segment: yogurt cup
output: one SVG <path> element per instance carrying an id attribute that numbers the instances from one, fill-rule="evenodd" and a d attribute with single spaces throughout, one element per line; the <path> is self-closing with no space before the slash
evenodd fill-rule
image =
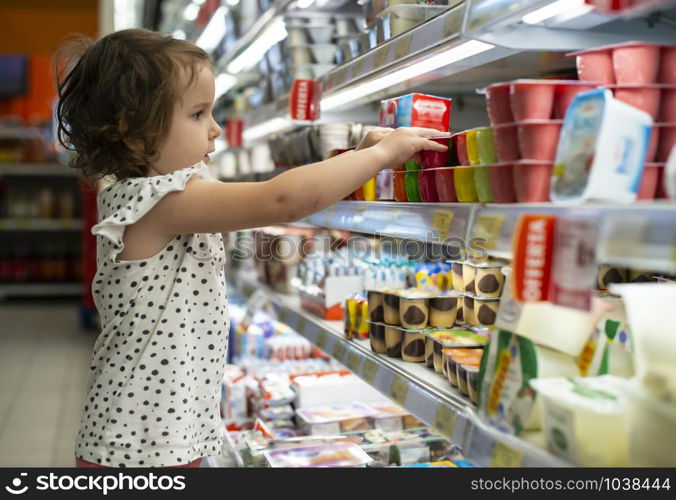
<path id="1" fill-rule="evenodd" d="M 422 331 L 410 330 L 403 331 L 402 353 L 401 351 L 402 359 L 407 362 L 418 363 L 425 362 L 425 338 Z"/>
<path id="2" fill-rule="evenodd" d="M 424 150 L 420 152 L 422 168 L 438 168 L 448 166 L 448 150 L 444 152 L 440 152 L 432 150 Z M 447 146 L 449 145 L 449 140 L 446 136 L 445 138 L 430 138 L 434 142 Z"/>
<path id="3" fill-rule="evenodd" d="M 457 156 L 458 161 L 458 165 L 470 166 L 470 162 L 467 150 L 467 139 L 466 132 L 462 132 L 458 133 L 451 136 L 451 145 L 455 151 Z"/>
<path id="4" fill-rule="evenodd" d="M 436 173 L 434 170 L 422 168 L 418 173 L 418 182 L 420 197 L 423 202 L 438 202 L 440 201 L 437 189 Z"/>
<path id="5" fill-rule="evenodd" d="M 550 201 L 550 191 L 551 179 L 553 168 L 553 163 L 523 160 L 513 164 L 514 174 L 514 185 L 516 198 L 519 203 L 525 203 L 546 202 Z"/>
<path id="6" fill-rule="evenodd" d="M 479 157 L 479 149 L 477 135 L 477 129 L 466 130 L 466 147 L 469 165 L 473 166 L 477 166 L 481 164 Z"/>
<path id="7" fill-rule="evenodd" d="M 494 203 L 511 203 L 516 202 L 516 194 L 514 189 L 513 166 L 510 162 L 510 164 L 503 164 L 493 165 L 489 170 L 489 181 L 493 195 Z"/>
<path id="8" fill-rule="evenodd" d="M 408 200 L 406 190 L 406 185 L 405 176 L 406 172 L 403 170 L 394 170 L 392 182 L 393 182 L 393 193 L 395 201 L 400 202 L 407 202 Z"/>
<path id="9" fill-rule="evenodd" d="M 385 331 L 386 325 L 379 323 L 369 323 L 369 338 L 370 344 L 372 351 L 381 354 L 385 354 L 387 350 L 385 342 Z"/>
<path id="10" fill-rule="evenodd" d="M 659 176 L 663 170 L 663 164 L 655 163 L 647 163 L 644 167 L 641 180 L 637 194 L 637 200 L 651 200 L 655 199 L 656 195 Z"/>
<path id="11" fill-rule="evenodd" d="M 474 182 L 478 200 L 482 203 L 492 203 L 494 200 L 491 185 L 489 179 L 489 172 L 490 168 L 487 166 L 477 166 L 474 170 Z"/>
<path id="12" fill-rule="evenodd" d="M 628 85 L 616 86 L 609 87 L 613 90 L 615 98 L 647 113 L 651 116 L 653 120 L 657 119 L 660 106 L 660 102 L 662 87 L 655 85 L 646 85 L 642 86 Z"/>
<path id="13" fill-rule="evenodd" d="M 474 167 L 461 167 L 453 169 L 454 179 L 454 184 L 457 200 L 462 203 L 473 203 L 478 201 L 473 174 Z"/>
<path id="14" fill-rule="evenodd" d="M 476 129 L 476 137 L 478 149 L 479 164 L 486 165 L 497 163 L 497 159 L 494 142 L 494 132 L 492 128 L 488 127 L 483 127 Z"/>
<path id="15" fill-rule="evenodd" d="M 511 83 L 510 92 L 510 97 L 513 116 L 516 121 L 533 120 L 546 120 L 551 118 L 553 109 L 555 86 L 553 83 L 541 80 L 518 80 Z"/>
<path id="16" fill-rule="evenodd" d="M 676 123 L 676 88 L 666 88 L 662 90 L 661 99 L 661 111 L 660 116 L 662 121 L 666 123 Z M 676 66 L 676 57 L 674 63 Z"/>
<path id="17" fill-rule="evenodd" d="M 661 50 L 661 59 L 660 70 L 658 79 L 659 83 L 676 85 L 676 46 L 663 46 Z"/>
<path id="18" fill-rule="evenodd" d="M 670 123 L 666 124 L 659 124 L 653 127 L 659 129 L 659 133 L 657 153 L 657 161 L 659 162 L 666 163 L 672 150 L 676 145 L 676 123 Z"/>
<path id="19" fill-rule="evenodd" d="M 520 154 L 518 140 L 518 131 L 516 123 L 504 123 L 494 127 L 494 138 L 497 160 L 501 163 L 506 163 L 516 161 L 520 159 Z"/>
<path id="20" fill-rule="evenodd" d="M 656 82 L 658 73 L 660 58 L 660 45 L 644 43 L 630 42 L 630 43 L 614 46 L 612 50 L 613 70 L 614 70 L 615 80 L 618 84 L 651 84 Z"/>
<path id="21" fill-rule="evenodd" d="M 435 169 L 434 172 L 438 197 L 440 202 L 458 202 L 455 190 L 453 168 L 441 168 L 439 169 Z"/>
<path id="22" fill-rule="evenodd" d="M 531 121 L 517 122 L 518 141 L 521 158 L 525 160 L 534 160 L 548 162 L 553 162 L 555 158 L 562 125 L 562 120 L 529 120 Z"/>
<path id="23" fill-rule="evenodd" d="M 597 87 L 595 84 L 586 82 L 568 81 L 570 82 L 561 82 L 556 85 L 553 113 L 554 119 L 563 119 L 568 108 L 577 94 L 593 89 Z"/>
<path id="24" fill-rule="evenodd" d="M 615 83 L 615 79 L 612 56 L 611 50 L 604 48 L 578 52 L 573 54 L 567 54 L 576 56 L 576 65 L 579 79 L 583 81 L 588 81 L 597 82 L 605 84 L 611 84 Z"/>
<path id="25" fill-rule="evenodd" d="M 486 101 L 488 114 L 491 125 L 495 125 L 514 122 L 514 118 L 512 112 L 510 98 L 510 83 L 499 83 L 485 88 Z"/>
<path id="26" fill-rule="evenodd" d="M 418 202 L 422 201 L 420 195 L 419 182 L 418 184 L 419 174 L 419 170 L 407 170 L 405 174 L 405 179 L 406 197 L 409 202 Z"/>

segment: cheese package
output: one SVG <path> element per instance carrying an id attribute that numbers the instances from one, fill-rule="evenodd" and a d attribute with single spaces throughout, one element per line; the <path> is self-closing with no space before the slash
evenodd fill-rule
<path id="1" fill-rule="evenodd" d="M 340 443 L 300 448 L 282 449 L 269 451 L 265 452 L 265 457 L 270 467 L 277 468 L 292 468 L 303 467 L 307 468 L 322 467 L 361 467 L 371 462 L 371 458 L 357 445 L 353 443 L 338 442 Z"/>

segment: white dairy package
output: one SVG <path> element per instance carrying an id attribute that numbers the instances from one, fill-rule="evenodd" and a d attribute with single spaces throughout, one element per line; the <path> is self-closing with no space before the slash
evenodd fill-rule
<path id="1" fill-rule="evenodd" d="M 576 95 L 565 116 L 553 171 L 550 197 L 554 203 L 582 203 L 588 201 L 609 201 L 629 204 L 635 200 L 641 180 L 653 121 L 647 113 L 615 99 L 610 90 L 598 89 Z"/>

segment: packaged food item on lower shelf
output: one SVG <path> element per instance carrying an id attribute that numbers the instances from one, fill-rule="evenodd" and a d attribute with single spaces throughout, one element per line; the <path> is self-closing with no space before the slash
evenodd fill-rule
<path id="1" fill-rule="evenodd" d="M 389 325 L 385 325 L 385 338 L 386 352 L 387 356 L 392 357 L 401 357 L 401 349 L 403 338 L 403 332 L 404 330 L 399 327 Z"/>
<path id="2" fill-rule="evenodd" d="M 379 403 L 369 403 L 369 406 L 377 412 L 373 417 L 373 427 L 386 432 L 401 431 L 404 427 L 402 418 L 410 414 L 398 406 Z"/>
<path id="3" fill-rule="evenodd" d="M 371 462 L 371 458 L 357 445 L 352 443 L 336 443 L 327 445 L 266 451 L 265 457 L 270 467 L 277 468 L 314 467 L 362 467 Z"/>
<path id="4" fill-rule="evenodd" d="M 474 364 L 480 363 L 483 356 L 483 351 L 477 350 L 473 348 L 455 348 L 451 349 L 446 349 L 442 350 L 442 356 L 443 362 L 442 369 L 442 373 L 447 379 L 453 387 L 459 387 L 460 383 L 458 376 L 458 365 L 463 363 Z"/>
<path id="5" fill-rule="evenodd" d="M 539 411 L 535 408 L 537 399 L 536 394 L 529 384 L 531 379 L 564 376 L 579 376 L 579 370 L 575 358 L 535 344 L 529 340 L 507 331 L 501 330 L 493 335 L 489 343 L 485 349 L 480 371 L 478 388 L 480 413 L 485 420 L 502 431 L 517 434 L 524 430 L 540 429 Z"/>
<path id="6" fill-rule="evenodd" d="M 386 325 L 379 323 L 369 323 L 369 337 L 371 349 L 375 352 L 379 354 L 384 354 L 387 352 L 387 348 L 385 340 L 385 333 Z"/>
<path id="7" fill-rule="evenodd" d="M 481 361 L 481 356 L 475 356 L 471 357 L 466 357 L 462 360 L 459 360 L 456 364 L 456 374 L 459 391 L 465 396 L 470 396 L 469 383 L 469 372 L 475 370 L 478 372 Z"/>
<path id="8" fill-rule="evenodd" d="M 488 341 L 487 337 L 470 331 L 457 329 L 459 330 L 425 330 L 426 352 L 426 360 L 428 360 L 428 366 L 434 369 L 436 373 L 443 374 L 443 358 L 442 351 L 445 349 L 462 348 L 475 349 L 481 349 Z"/>
<path id="9" fill-rule="evenodd" d="M 413 330 L 409 329 L 403 331 L 403 339 L 401 349 L 401 356 L 404 361 L 415 363 L 421 363 L 425 361 L 425 343 L 423 330 Z"/>
<path id="10" fill-rule="evenodd" d="M 628 465 L 629 445 L 625 398 L 616 388 L 616 384 L 627 383 L 624 379 L 607 375 L 596 378 L 552 378 L 531 380 L 530 384 L 542 398 L 541 413 L 542 426 L 549 450 L 577 465 L 587 467 L 623 467 Z"/>
<path id="11" fill-rule="evenodd" d="M 370 420 L 377 412 L 366 404 L 356 403 L 340 404 L 297 409 L 296 414 L 300 421 L 302 427 L 306 428 L 309 434 L 315 435 L 320 434 L 325 434 L 329 435 L 368 429 L 372 428 Z"/>
<path id="12" fill-rule="evenodd" d="M 551 190 L 551 199 L 555 202 L 583 202 L 587 200 L 626 202 L 634 202 L 638 190 L 651 132 L 652 120 L 648 114 L 613 98 L 609 90 L 593 90 L 578 95 L 573 101 L 565 117 L 554 168 Z"/>

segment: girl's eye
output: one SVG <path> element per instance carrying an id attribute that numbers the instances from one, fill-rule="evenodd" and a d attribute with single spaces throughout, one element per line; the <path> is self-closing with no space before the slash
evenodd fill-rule
<path id="1" fill-rule="evenodd" d="M 191 116 L 194 118 L 199 119 L 203 113 L 203 111 L 199 111 L 195 113 Z"/>

